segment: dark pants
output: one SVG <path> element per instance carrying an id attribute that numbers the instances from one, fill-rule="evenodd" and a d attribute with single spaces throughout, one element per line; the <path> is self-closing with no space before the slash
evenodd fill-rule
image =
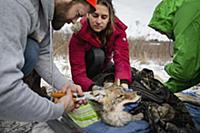
<path id="1" fill-rule="evenodd" d="M 100 48 L 92 48 L 91 50 L 86 53 L 86 60 L 85 58 L 86 66 L 87 76 L 90 78 L 92 78 L 101 72 L 105 59 L 105 55 L 104 51 Z"/>
<path id="2" fill-rule="evenodd" d="M 24 52 L 25 63 L 22 69 L 22 73 L 23 72 L 25 76 L 29 75 L 33 70 L 37 62 L 39 55 L 39 44 L 34 40 L 29 38 L 28 37 L 27 42 L 26 48 Z"/>
<path id="3" fill-rule="evenodd" d="M 105 65 L 105 60 L 106 56 L 104 50 L 100 48 L 92 48 L 91 50 L 86 53 L 86 66 L 87 76 L 91 79 L 96 82 L 96 84 L 101 85 L 97 83 L 99 82 L 104 81 L 110 82 L 114 82 L 114 76 L 113 74 L 109 75 L 111 74 L 105 74 L 105 75 L 102 73 L 114 73 L 114 64 L 111 62 L 110 62 L 106 64 Z M 99 78 L 99 74 L 101 75 Z"/>

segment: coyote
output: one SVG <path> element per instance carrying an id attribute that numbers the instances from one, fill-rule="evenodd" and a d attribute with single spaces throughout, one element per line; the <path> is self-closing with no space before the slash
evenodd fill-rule
<path id="1" fill-rule="evenodd" d="M 99 94 L 103 95 L 101 100 L 100 98 L 97 102 L 101 105 L 101 109 L 100 114 L 103 121 L 108 124 L 112 126 L 118 127 L 126 125 L 129 122 L 133 120 L 139 120 L 143 119 L 143 113 L 140 113 L 133 115 L 128 112 L 124 111 L 124 105 L 131 103 L 136 103 L 140 102 L 141 98 L 141 96 L 135 91 L 128 92 L 121 87 L 118 83 L 117 81 L 110 86 L 107 87 L 106 85 L 104 88 L 106 90 L 100 90 L 99 93 L 93 92 L 93 94 L 96 93 L 95 95 Z M 101 92 L 103 91 L 104 93 Z"/>
<path id="2" fill-rule="evenodd" d="M 104 85 L 105 90 L 99 90 L 100 98 L 100 99 L 96 101 L 102 105 L 101 116 L 102 120 L 106 123 L 113 126 L 122 126 L 126 124 L 132 120 L 142 120 L 140 119 L 146 120 L 149 124 L 152 132 L 157 133 L 170 132 L 180 132 L 184 133 L 189 132 L 195 132 L 196 130 L 195 126 L 190 115 L 182 101 L 165 87 L 159 80 L 155 79 L 153 71 L 148 69 L 144 69 L 140 71 L 132 67 L 132 76 L 133 82 L 129 86 L 130 89 L 135 91 L 126 92 L 123 88 L 119 86 L 119 82 L 115 82 L 113 85 L 109 86 Z M 103 85 L 108 77 L 114 75 L 114 73 L 104 73 L 96 76 L 94 81 L 100 85 Z M 124 111 L 124 105 L 129 103 L 136 103 L 139 105 L 133 109 L 129 110 L 128 112 Z"/>

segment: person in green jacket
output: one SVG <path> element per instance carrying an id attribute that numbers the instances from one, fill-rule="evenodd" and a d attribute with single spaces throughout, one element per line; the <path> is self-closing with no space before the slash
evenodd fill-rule
<path id="1" fill-rule="evenodd" d="M 200 82 L 200 0 L 162 0 L 156 8 L 149 24 L 150 27 L 163 34 L 167 35 L 168 38 L 173 40 L 173 48 L 174 54 L 172 63 L 166 65 L 165 68 L 166 72 L 169 74 L 170 78 L 165 84 L 170 91 L 175 92 L 181 91 L 193 86 Z"/>

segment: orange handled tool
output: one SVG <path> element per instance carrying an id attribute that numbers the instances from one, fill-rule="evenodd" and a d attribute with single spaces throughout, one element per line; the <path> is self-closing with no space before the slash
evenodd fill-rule
<path id="1" fill-rule="evenodd" d="M 56 98 L 60 98 L 66 95 L 66 93 L 60 92 L 54 91 L 56 92 L 52 92 L 50 95 L 51 97 Z M 78 96 L 77 93 L 74 93 L 72 94 L 75 102 L 76 101 L 84 100 L 86 98 L 83 96 Z"/>
<path id="2" fill-rule="evenodd" d="M 67 94 L 62 92 L 55 92 L 57 91 L 53 92 L 50 94 L 51 97 L 56 98 L 60 98 L 64 96 L 65 95 Z"/>

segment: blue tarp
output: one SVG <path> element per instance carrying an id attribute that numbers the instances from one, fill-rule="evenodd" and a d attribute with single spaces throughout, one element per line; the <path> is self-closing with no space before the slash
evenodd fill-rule
<path id="1" fill-rule="evenodd" d="M 151 130 L 150 129 L 148 122 L 147 122 L 143 120 L 138 120 L 140 121 L 135 121 L 131 122 L 125 126 L 123 127 L 113 127 L 105 124 L 104 122 L 100 121 L 97 122 L 83 129 L 88 133 L 147 133 Z M 192 105 L 194 104 L 185 103 L 186 107 L 191 115 L 196 127 L 198 131 L 199 133 L 200 131 L 200 106 Z M 188 91 L 190 92 L 186 91 L 188 92 L 182 92 L 185 94 L 200 98 L 197 94 L 191 91 L 192 92 Z"/>
<path id="2" fill-rule="evenodd" d="M 139 121 L 135 121 L 131 122 L 125 126 L 121 127 L 113 127 L 105 124 L 104 122 L 100 121 L 93 124 L 83 129 L 88 133 L 148 133 L 149 131 L 149 126 L 148 122 L 147 122 L 143 120 L 137 120 Z"/>
<path id="3" fill-rule="evenodd" d="M 199 132 L 200 132 L 200 106 L 197 106 L 193 104 L 187 103 L 185 103 L 186 107 L 188 110 L 190 114 L 191 115 L 196 127 Z M 188 91 L 184 91 L 183 93 L 185 94 L 199 98 L 200 101 L 199 90 L 193 91 L 194 90 L 190 90 Z"/>

